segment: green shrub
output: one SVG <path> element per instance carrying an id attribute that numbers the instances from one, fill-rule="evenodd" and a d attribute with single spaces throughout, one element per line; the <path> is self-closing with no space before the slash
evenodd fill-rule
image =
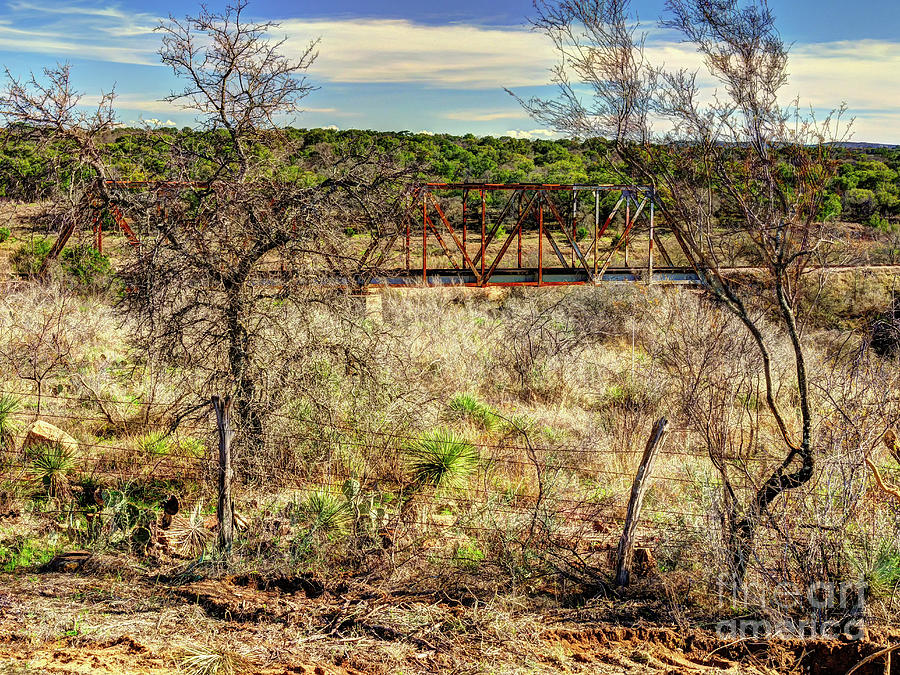
<path id="1" fill-rule="evenodd" d="M 479 454 L 476 448 L 464 438 L 447 429 L 440 429 L 428 433 L 406 450 L 408 467 L 417 486 L 429 485 L 440 488 L 445 487 L 458 487 L 478 466 Z"/>
<path id="2" fill-rule="evenodd" d="M 88 287 L 96 287 L 102 285 L 110 276 L 112 269 L 109 258 L 88 244 L 79 244 L 74 247 L 64 249 L 61 256 L 61 263 L 63 270 L 79 284 Z"/>
<path id="3" fill-rule="evenodd" d="M 582 225 L 576 229 L 575 238 L 578 242 L 582 241 L 586 239 L 590 236 L 590 231 L 587 227 Z"/>
<path id="4" fill-rule="evenodd" d="M 498 415 L 494 409 L 478 400 L 475 396 L 469 393 L 458 393 L 453 396 L 449 402 L 450 409 L 455 411 L 477 423 L 484 427 L 488 431 L 492 431 L 501 426 L 502 420 Z"/>
<path id="5" fill-rule="evenodd" d="M 891 228 L 891 225 L 887 218 L 877 213 L 873 213 L 868 219 L 867 224 L 870 226 L 883 232 L 890 232 Z"/>
<path id="6" fill-rule="evenodd" d="M 0 243 L 4 243 L 10 239 L 11 233 L 10 229 L 5 227 L 0 227 Z"/>
<path id="7" fill-rule="evenodd" d="M 160 431 L 151 431 L 138 439 L 137 442 L 138 447 L 142 452 L 152 456 L 165 456 L 170 454 L 174 446 L 174 440 L 167 434 Z"/>
<path id="8" fill-rule="evenodd" d="M 325 491 L 316 491 L 309 494 L 299 505 L 299 509 L 310 521 L 310 533 L 315 532 L 326 534 L 341 534 L 346 532 L 352 518 L 349 502 L 341 496 Z"/>
<path id="9" fill-rule="evenodd" d="M 10 258 L 12 266 L 16 273 L 25 276 L 35 276 L 40 272 L 47 257 L 53 245 L 48 238 L 38 237 L 25 242 L 15 249 Z"/>
<path id="10" fill-rule="evenodd" d="M 476 569 L 485 558 L 485 554 L 480 549 L 475 541 L 470 541 L 458 545 L 455 550 L 452 559 L 454 565 L 463 569 L 470 570 Z"/>

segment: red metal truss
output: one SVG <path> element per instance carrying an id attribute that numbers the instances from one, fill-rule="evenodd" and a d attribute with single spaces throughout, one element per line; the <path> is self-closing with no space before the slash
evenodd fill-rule
<path id="1" fill-rule="evenodd" d="M 668 254 L 660 244 L 655 225 L 655 208 L 652 189 L 644 186 L 620 185 L 449 183 L 427 183 L 415 193 L 414 204 L 407 219 L 405 237 L 405 268 L 409 276 L 418 275 L 423 284 L 454 282 L 477 286 L 500 285 L 547 285 L 563 283 L 599 283 L 612 268 L 634 272 L 634 245 L 639 236 L 647 248 L 639 265 L 646 270 L 648 281 L 653 279 L 655 248 L 659 248 L 668 267 L 675 268 Z M 429 246 L 435 241 L 450 267 L 442 267 L 429 258 Z M 610 194 L 617 197 L 615 205 L 601 216 L 601 202 Z M 488 208 L 486 196 L 492 193 L 503 194 L 498 207 Z M 419 247 L 417 240 L 421 242 L 421 267 L 412 265 Z M 603 239 L 614 227 L 621 230 L 606 244 Z M 612 265 L 621 250 L 624 267 Z M 525 249 L 527 242 L 536 250 L 536 256 Z M 579 243 L 579 230 L 590 234 Z M 527 265 L 526 256 L 534 260 Z"/>

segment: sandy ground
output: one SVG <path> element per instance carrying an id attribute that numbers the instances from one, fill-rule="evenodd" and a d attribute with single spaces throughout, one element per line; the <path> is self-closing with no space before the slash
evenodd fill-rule
<path id="1" fill-rule="evenodd" d="M 881 633 L 866 641 L 722 640 L 707 631 L 629 621 L 630 625 L 617 625 L 602 618 L 615 608 L 607 603 L 568 611 L 538 603 L 498 598 L 484 600 L 437 591 L 414 592 L 401 588 L 379 588 L 347 580 L 324 584 L 306 578 L 265 580 L 254 574 L 172 583 L 153 578 L 112 559 L 94 569 L 71 573 L 0 575 L 0 673 L 109 673 L 154 674 L 186 672 L 192 652 L 227 660 L 238 672 L 268 674 L 309 673 L 344 675 L 398 673 L 847 673 L 854 665 L 888 645 L 900 643 L 900 631 Z M 856 672 L 884 674 L 885 658 L 879 657 Z"/>

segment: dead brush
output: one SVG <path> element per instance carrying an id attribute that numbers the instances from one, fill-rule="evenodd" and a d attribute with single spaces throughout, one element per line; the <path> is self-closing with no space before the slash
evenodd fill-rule
<path id="1" fill-rule="evenodd" d="M 235 675 L 252 672 L 252 665 L 246 658 L 233 652 L 219 648 L 199 647 L 185 647 L 184 652 L 178 660 L 179 669 L 187 675 Z"/>
<path id="2" fill-rule="evenodd" d="M 202 501 L 198 501 L 187 518 L 177 516 L 173 518 L 172 523 L 168 531 L 167 537 L 180 555 L 193 558 L 202 554 L 206 549 L 212 540 L 213 536 L 212 532 L 206 527 L 202 513 Z"/>

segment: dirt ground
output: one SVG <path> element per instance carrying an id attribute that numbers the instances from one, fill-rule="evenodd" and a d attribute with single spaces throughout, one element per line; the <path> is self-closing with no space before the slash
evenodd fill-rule
<path id="1" fill-rule="evenodd" d="M 479 597 L 435 591 L 412 592 L 407 587 L 381 588 L 346 579 L 327 583 L 307 577 L 264 579 L 255 573 L 183 582 L 154 578 L 119 561 L 99 561 L 78 571 L 0 575 L 0 673 L 122 673 L 148 675 L 191 671 L 189 656 L 200 653 L 229 664 L 237 672 L 273 675 L 296 673 L 345 675 L 401 673 L 734 673 L 763 674 L 780 673 L 843 674 L 886 646 L 900 643 L 900 631 L 879 633 L 864 641 L 816 640 L 722 640 L 710 631 L 645 624 L 638 619 L 619 626 L 604 618 L 612 607 L 603 603 L 570 610 L 525 599 Z M 863 674 L 886 673 L 884 656 L 878 656 L 856 672 Z M 900 674 L 899 656 L 891 672 Z"/>

